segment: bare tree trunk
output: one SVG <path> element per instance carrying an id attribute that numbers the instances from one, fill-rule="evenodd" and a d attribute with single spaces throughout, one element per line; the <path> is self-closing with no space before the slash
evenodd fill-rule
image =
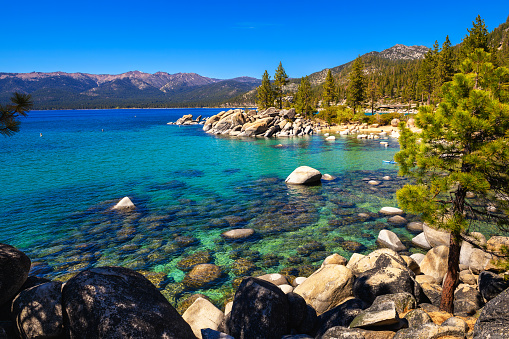
<path id="1" fill-rule="evenodd" d="M 454 294 L 458 280 L 460 248 L 459 238 L 459 234 L 451 233 L 449 250 L 447 275 L 442 288 L 441 302 L 439 307 L 441 311 L 444 311 L 449 313 L 453 313 L 454 307 Z"/>

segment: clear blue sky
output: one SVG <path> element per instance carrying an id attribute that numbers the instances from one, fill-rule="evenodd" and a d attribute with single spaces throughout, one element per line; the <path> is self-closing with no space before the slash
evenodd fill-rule
<path id="1" fill-rule="evenodd" d="M 134 70 L 152 73 L 159 71 L 171 73 L 194 72 L 204 76 L 219 78 L 230 78 L 244 75 L 260 78 L 266 68 L 272 76 L 280 60 L 290 77 L 299 77 L 347 62 L 364 53 L 383 50 L 397 44 L 432 46 L 436 39 L 441 44 L 448 34 L 453 44 L 459 43 L 479 13 L 490 31 L 506 20 L 509 13 L 509 0 L 491 1 L 435 1 L 325 1 L 321 0 L 301 1 L 241 1 L 146 0 L 142 1 L 122 0 L 66 0 L 26 1 L 20 2 L 0 0 L 3 22 L 0 31 L 0 72 L 56 71 L 117 74 Z"/>

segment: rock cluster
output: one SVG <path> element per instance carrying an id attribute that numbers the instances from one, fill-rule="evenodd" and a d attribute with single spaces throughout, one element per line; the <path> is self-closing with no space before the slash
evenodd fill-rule
<path id="1" fill-rule="evenodd" d="M 425 254 L 406 256 L 396 233 L 381 232 L 379 244 L 384 247 L 365 255 L 355 253 L 348 261 L 338 254 L 333 254 L 324 259 L 321 267 L 307 278 L 270 274 L 240 279 L 234 298 L 221 310 L 203 295 L 194 295 L 181 311 L 182 316 L 146 277 L 130 269 L 118 267 L 100 267 L 83 270 L 63 284 L 36 277 L 29 277 L 30 259 L 23 253 L 10 245 L 0 245 L 0 337 L 15 338 L 63 338 L 100 337 L 153 338 L 349 338 L 505 338 L 509 332 L 509 319 L 506 311 L 509 307 L 509 283 L 499 273 L 481 268 L 486 257 L 470 249 L 465 241 L 462 246 L 463 253 L 471 253 L 461 266 L 460 283 L 454 292 L 454 315 L 438 311 L 449 251 L 444 242 L 448 235 L 428 230 L 429 242 L 437 244 Z M 178 264 L 188 271 L 182 283 L 197 289 L 222 277 L 221 268 L 209 263 L 207 258 L 191 256 Z M 487 241 L 480 234 L 472 234 L 472 243 L 488 244 L 495 250 L 507 242 L 509 238 L 499 237 Z M 395 208 L 385 208 L 380 211 L 390 218 L 397 216 L 403 218 L 404 212 Z M 422 229 L 413 224 L 411 228 L 418 232 Z"/>
<path id="2" fill-rule="evenodd" d="M 283 137 L 302 136 L 312 134 L 319 128 L 319 124 L 303 118 L 296 114 L 295 109 L 284 110 L 279 110 L 272 107 L 260 112 L 254 110 L 246 111 L 239 109 L 223 111 L 207 119 L 204 124 L 203 130 L 210 134 L 223 135 L 238 137 Z"/>

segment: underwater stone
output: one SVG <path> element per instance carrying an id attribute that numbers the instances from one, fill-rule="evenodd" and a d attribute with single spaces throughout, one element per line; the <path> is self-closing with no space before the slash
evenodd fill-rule
<path id="1" fill-rule="evenodd" d="M 190 288 L 195 289 L 201 288 L 208 285 L 216 280 L 221 277 L 222 273 L 221 268 L 213 264 L 199 264 L 194 266 L 191 271 L 187 273 L 182 282 L 185 286 Z"/>
<path id="2" fill-rule="evenodd" d="M 131 208 L 135 208 L 136 206 L 132 202 L 129 197 L 125 196 L 127 197 L 122 198 L 113 208 L 114 209 L 120 209 Z"/>
<path id="3" fill-rule="evenodd" d="M 317 170 L 308 166 L 301 166 L 296 169 L 286 178 L 285 182 L 289 184 L 310 184 L 321 181 L 322 174 Z"/>

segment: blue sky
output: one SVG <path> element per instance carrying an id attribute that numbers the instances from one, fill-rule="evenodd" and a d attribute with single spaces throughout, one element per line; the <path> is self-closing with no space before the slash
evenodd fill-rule
<path id="1" fill-rule="evenodd" d="M 56 71 L 117 74 L 134 70 L 152 73 L 159 71 L 171 73 L 194 72 L 204 76 L 219 78 L 250 76 L 260 78 L 266 68 L 272 76 L 280 60 L 290 77 L 300 77 L 325 68 L 337 66 L 373 50 L 380 51 L 397 44 L 432 46 L 436 39 L 441 44 L 448 34 L 453 44 L 459 43 L 479 13 L 490 31 L 506 20 L 509 13 L 508 1 L 377 1 L 264 1 L 172 1 L 152 0 L 138 1 L 86 0 L 64 1 L 56 0 L 15 2 L 0 0 L 4 20 L 0 33 L 0 72 L 45 72 Z"/>

